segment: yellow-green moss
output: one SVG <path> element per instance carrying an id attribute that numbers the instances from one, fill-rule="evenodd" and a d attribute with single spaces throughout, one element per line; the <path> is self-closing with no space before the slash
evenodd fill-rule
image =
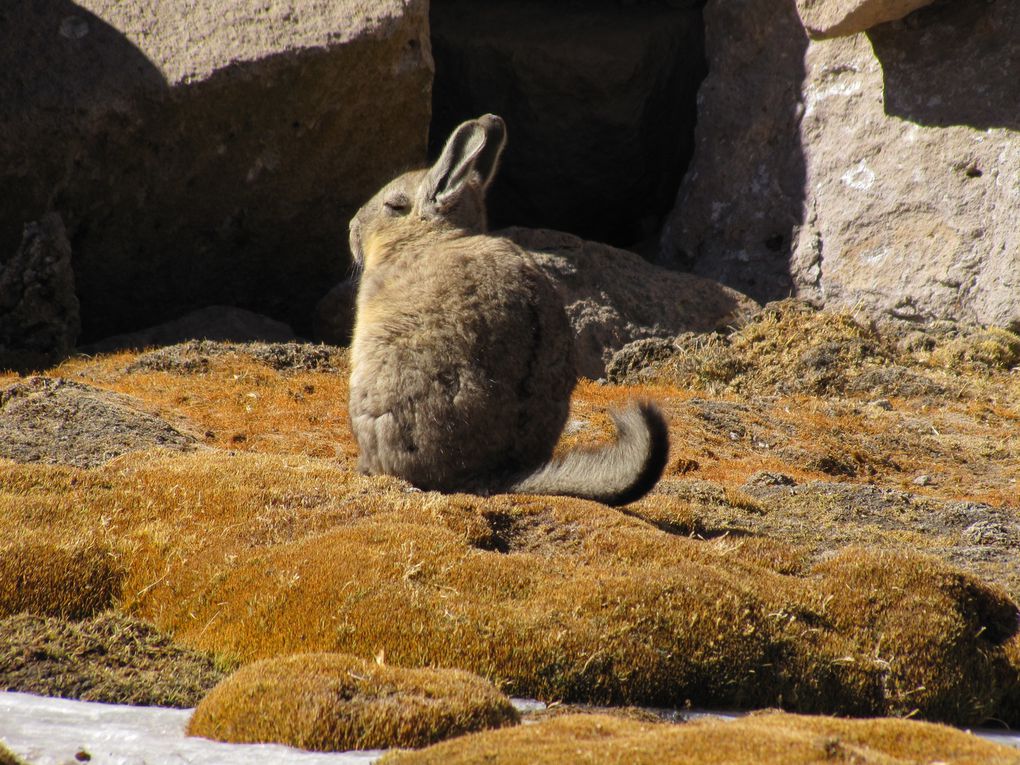
<path id="1" fill-rule="evenodd" d="M 943 763 L 954 765 L 1016 765 L 1020 760 L 1020 752 L 947 727 L 894 719 L 850 720 L 771 713 L 752 716 L 733 721 L 705 720 L 678 725 L 653 725 L 605 715 L 579 715 L 562 717 L 513 729 L 475 734 L 446 742 L 415 752 L 393 752 L 382 758 L 385 765 L 456 765 L 485 762 L 494 765 L 560 765 L 564 763 L 624 763 L 636 765 L 801 765 L 828 762 L 844 762 L 859 765 L 908 765 L 912 763 Z"/>
<path id="2" fill-rule="evenodd" d="M 199 373 L 128 367 L 129 356 L 74 360 L 58 372 L 139 397 L 156 410 L 192 419 L 211 448 L 190 454 L 136 453 L 89 471 L 0 461 L 0 537 L 10 549 L 37 539 L 63 550 L 94 538 L 97 549 L 115 549 L 124 569 L 113 596 L 122 610 L 148 619 L 186 645 L 247 660 L 314 651 L 378 654 L 399 665 L 460 667 L 484 675 L 512 692 L 556 700 L 625 704 L 761 706 L 860 714 L 910 713 L 971 724 L 988 715 L 1020 723 L 1019 664 L 1002 594 L 940 562 L 861 550 L 837 553 L 844 542 L 922 547 L 1003 582 L 1014 551 L 993 546 L 994 559 L 964 559 L 940 544 L 948 537 L 904 514 L 899 532 L 882 526 L 885 509 L 862 514 L 852 498 L 832 498 L 832 507 L 801 506 L 791 499 L 760 505 L 738 489 L 754 471 L 783 472 L 802 482 L 819 475 L 785 446 L 822 447 L 825 454 L 850 455 L 860 470 L 842 481 L 873 484 L 995 505 L 1007 534 L 1016 497 L 1017 375 L 970 375 L 967 390 L 993 391 L 995 397 L 943 400 L 936 409 L 894 397 L 881 408 L 804 394 L 766 399 L 697 399 L 674 385 L 634 388 L 582 383 L 576 391 L 573 416 L 588 423 L 566 441 L 588 442 L 609 432 L 605 409 L 638 395 L 662 400 L 677 456 L 656 494 L 622 511 L 567 498 L 447 496 L 417 492 L 397 480 L 356 475 L 356 449 L 344 421 L 347 391 L 343 373 L 280 372 L 240 354 L 210 357 Z M 764 374 L 764 387 L 775 394 L 803 361 L 825 381 L 830 372 L 855 373 L 857 361 L 880 367 L 889 353 L 869 329 L 846 319 L 811 318 L 795 306 L 763 318 L 741 338 L 754 363 L 740 374 Z M 704 499 L 671 489 L 696 483 L 713 489 Z M 68 566 L 55 560 L 41 570 L 54 577 Z M 909 483 L 921 472 L 934 477 L 924 488 Z"/>
<path id="3" fill-rule="evenodd" d="M 341 654 L 302 654 L 266 660 L 244 667 L 212 690 L 198 706 L 188 724 L 188 734 L 234 743 L 274 742 L 321 751 L 423 746 L 466 733 L 516 724 L 519 717 L 509 701 L 490 683 L 465 671 L 441 669 L 401 669 Z"/>

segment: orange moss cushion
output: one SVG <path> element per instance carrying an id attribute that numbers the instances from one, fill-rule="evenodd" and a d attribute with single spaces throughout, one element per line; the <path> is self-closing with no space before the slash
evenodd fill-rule
<path id="1" fill-rule="evenodd" d="M 382 665 L 341 654 L 320 653 L 295 655 L 261 661 L 245 667 L 216 686 L 196 709 L 187 727 L 188 734 L 235 743 L 280 743 L 320 751 L 423 746 L 472 731 L 515 724 L 519 719 L 508 699 L 486 680 L 463 671 L 439 669 L 407 669 Z"/>
<path id="2" fill-rule="evenodd" d="M 851 720 L 770 713 L 730 721 L 708 719 L 680 725 L 651 724 L 603 715 L 571 715 L 513 729 L 471 735 L 413 752 L 392 752 L 380 761 L 386 765 L 457 765 L 483 762 L 489 765 L 539 765 L 567 763 L 627 763 L 631 765 L 799 765 L 827 762 L 851 762 L 857 765 L 901 765 L 937 762 L 956 765 L 1016 765 L 1020 760 L 1020 752 L 944 726 L 896 719 Z"/>

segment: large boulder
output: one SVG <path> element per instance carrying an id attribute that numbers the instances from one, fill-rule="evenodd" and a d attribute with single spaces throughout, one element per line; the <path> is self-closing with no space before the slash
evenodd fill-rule
<path id="1" fill-rule="evenodd" d="M 821 39 L 857 33 L 867 30 L 879 24 L 900 19 L 912 12 L 931 3 L 934 0 L 797 0 L 797 8 L 806 29 L 813 39 Z"/>
<path id="2" fill-rule="evenodd" d="M 121 2 L 117 0 L 27 0 L 0 7 L 0 232 L 0 252 L 14 251 L 23 224 L 53 209 L 63 216 L 72 245 L 85 342 L 159 322 L 212 303 L 242 305 L 290 322 L 299 331 L 310 328 L 313 302 L 343 274 L 347 219 L 354 209 L 400 168 L 423 161 L 430 113 L 432 70 L 426 0 L 314 0 L 310 2 Z"/>
<path id="3" fill-rule="evenodd" d="M 703 87 L 696 153 L 662 240 L 662 255 L 765 300 L 795 294 L 844 308 L 854 306 L 877 318 L 894 317 L 916 321 L 945 318 L 1008 326 L 1020 324 L 1020 222 L 1015 213 L 1020 174 L 1020 5 L 970 0 L 933 4 L 900 21 L 848 37 L 809 43 L 793 0 L 755 0 L 743 3 L 713 0 L 705 7 L 710 73 Z"/>
<path id="4" fill-rule="evenodd" d="M 493 226 L 518 225 L 568 230 L 589 239 L 628 246 L 654 233 L 670 207 L 691 152 L 696 111 L 696 91 L 705 71 L 700 3 L 621 3 L 614 0 L 588 0 L 583 3 L 547 3 L 510 0 L 434 0 L 431 13 L 432 39 L 436 62 L 435 106 L 432 140 L 440 143 L 460 121 L 488 111 L 502 115 L 509 126 L 509 143 L 500 174 L 489 197 Z"/>
<path id="5" fill-rule="evenodd" d="M 75 288 L 71 249 L 63 223 L 58 215 L 48 214 L 40 220 L 25 225 L 21 245 L 11 258 L 0 262 L 0 369 L 27 369 L 47 366 L 73 350 L 80 329 L 79 306 Z"/>

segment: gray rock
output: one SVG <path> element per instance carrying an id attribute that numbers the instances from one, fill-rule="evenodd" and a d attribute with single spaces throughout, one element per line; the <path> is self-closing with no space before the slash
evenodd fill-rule
<path id="1" fill-rule="evenodd" d="M 440 143 L 461 120 L 486 112 L 496 112 L 508 121 L 509 145 L 488 200 L 494 228 L 514 225 L 571 231 L 587 239 L 629 246 L 654 234 L 671 205 L 692 147 L 697 87 L 705 73 L 700 3 L 686 2 L 672 8 L 661 2 L 629 3 L 601 0 L 572 3 L 520 2 L 516 0 L 434 0 L 431 13 L 432 35 L 436 64 L 433 140 Z"/>
<path id="2" fill-rule="evenodd" d="M 820 39 L 855 34 L 869 29 L 879 24 L 900 19 L 918 9 L 930 4 L 934 0 L 796 0 L 797 8 L 806 29 L 813 39 Z"/>
<path id="3" fill-rule="evenodd" d="M 11 259 L 0 263 L 0 368 L 28 369 L 45 367 L 59 360 L 73 349 L 80 329 L 79 309 L 71 257 L 71 250 L 62 221 L 58 215 L 48 214 L 38 222 L 25 225 L 21 246 Z"/>
<path id="4" fill-rule="evenodd" d="M 646 338 L 673 338 L 685 332 L 712 332 L 742 325 L 759 310 L 759 306 L 743 294 L 710 280 L 686 273 L 670 271 L 648 263 L 636 254 L 555 231 L 518 228 L 510 228 L 494 233 L 512 240 L 529 252 L 562 294 L 568 315 L 575 332 L 579 374 L 595 379 L 603 377 L 614 353 L 633 341 Z"/>
<path id="5" fill-rule="evenodd" d="M 699 91 L 699 113 L 693 158 L 678 193 L 676 204 L 662 231 L 660 257 L 666 265 L 677 266 L 730 285 L 763 303 L 790 296 L 793 289 L 790 241 L 801 222 L 804 202 L 805 168 L 798 131 L 800 104 L 799 86 L 804 77 L 804 55 L 808 41 L 792 1 L 756 0 L 741 3 L 712 0 L 705 7 L 706 53 L 710 70 Z"/>
<path id="6" fill-rule="evenodd" d="M 432 71 L 426 0 L 318 0 L 291 2 L 166 0 L 157 4 L 111 0 L 28 0 L 0 6 L 0 211 L 0 252 L 13 252 L 23 223 L 52 209 L 63 215 L 73 247 L 85 342 L 157 323 L 204 304 L 238 304 L 287 321 L 304 332 L 311 329 L 313 302 L 343 274 L 347 219 L 353 210 L 401 168 L 423 162 L 430 111 Z"/>
<path id="7" fill-rule="evenodd" d="M 703 87 L 696 153 L 662 242 L 662 255 L 764 300 L 793 293 L 836 307 L 852 307 L 875 316 L 920 321 L 947 319 L 1005 326 L 1020 326 L 1020 219 L 1015 215 L 1020 166 L 1020 5 L 969 0 L 935 4 L 911 14 L 907 23 L 884 24 L 863 35 L 809 43 L 792 4 L 758 0 L 740 4 L 714 0 L 706 7 L 707 45 L 711 72 Z"/>
<path id="8" fill-rule="evenodd" d="M 228 306 L 210 306 L 189 313 L 176 319 L 132 333 L 112 336 L 80 349 L 87 353 L 98 353 L 124 349 L 139 349 L 177 344 L 190 340 L 205 340 L 241 343 L 248 342 L 289 342 L 297 339 L 290 327 L 283 323 L 259 314 L 240 308 Z"/>

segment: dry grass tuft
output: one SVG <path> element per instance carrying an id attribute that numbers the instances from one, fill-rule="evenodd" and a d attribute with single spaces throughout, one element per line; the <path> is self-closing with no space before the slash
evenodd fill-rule
<path id="1" fill-rule="evenodd" d="M 43 615 L 76 619 L 88 617 L 112 606 L 120 593 L 125 572 L 112 547 L 91 539 L 65 541 L 49 539 L 38 535 L 11 539 L 0 548 L 0 617 L 24 612 Z"/>
<path id="2" fill-rule="evenodd" d="M 21 615 L 0 619 L 0 689 L 107 703 L 185 707 L 194 706 L 225 674 L 209 656 L 181 648 L 149 624 L 112 612 L 108 612 L 82 621 L 70 622 L 59 618 Z"/>
<path id="3" fill-rule="evenodd" d="M 936 762 L 957 765 L 1015 765 L 1020 759 L 1016 749 L 986 742 L 972 735 L 938 725 L 900 720 L 851 720 L 766 713 L 729 721 L 710 719 L 678 725 L 655 725 L 604 715 L 579 715 L 558 717 L 537 724 L 467 736 L 414 752 L 393 752 L 382 758 L 385 765 L 453 765 L 484 762 L 494 765 L 538 765 L 569 762 L 627 763 L 631 765 L 805 765 L 824 762 L 850 762 L 860 765 L 889 765 Z"/>
<path id="4" fill-rule="evenodd" d="M 465 671 L 434 669 L 403 669 L 339 654 L 297 654 L 261 661 L 243 668 L 214 688 L 196 709 L 188 725 L 188 734 L 234 743 L 280 743 L 311 750 L 330 751 L 399 747 L 416 748 L 471 732 L 517 724 L 519 717 L 507 698 L 488 682 Z"/>

